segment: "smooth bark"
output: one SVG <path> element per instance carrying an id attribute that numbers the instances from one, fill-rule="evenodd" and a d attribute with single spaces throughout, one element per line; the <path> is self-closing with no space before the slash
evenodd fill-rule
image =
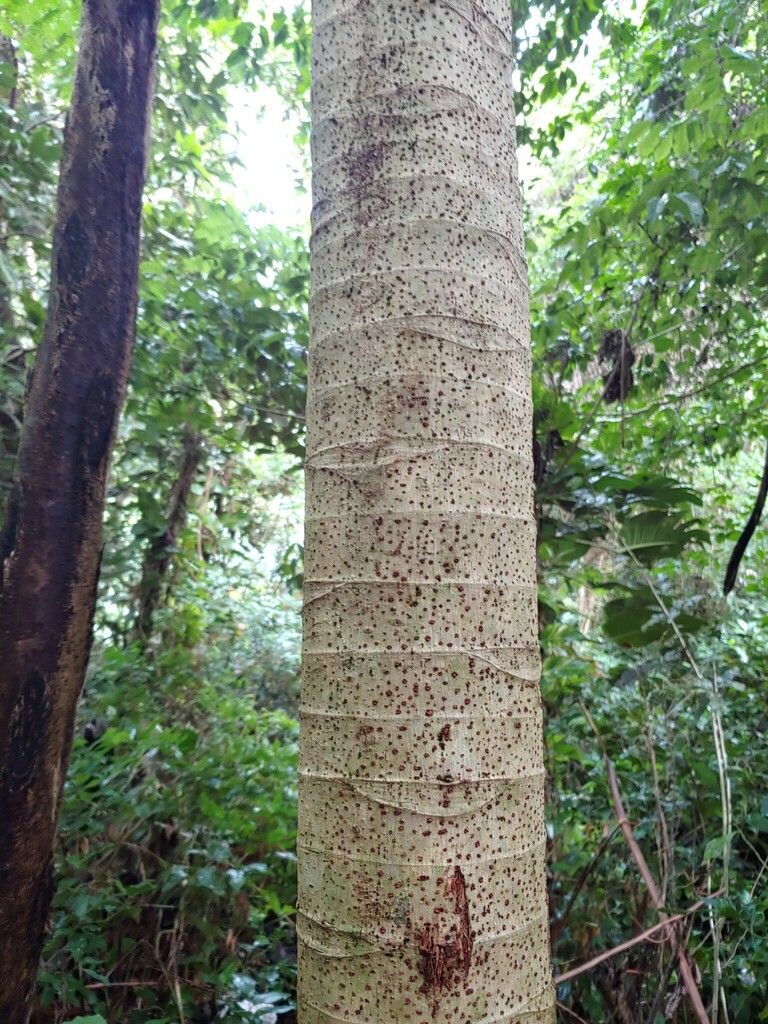
<path id="1" fill-rule="evenodd" d="M 0 1019 L 5 1024 L 26 1024 L 32 1005 L 36 973 L 52 891 L 52 856 L 60 797 L 69 755 L 76 708 L 87 664 L 100 559 L 105 486 L 110 456 L 129 371 L 135 332 L 141 203 L 147 154 L 159 0 L 85 0 L 75 84 L 66 130 L 59 185 L 48 316 L 27 401 L 19 451 L 3 535 L 0 616 Z"/>
<path id="2" fill-rule="evenodd" d="M 768 494 L 768 441 L 766 447 L 762 474 L 755 503 L 746 525 L 735 546 L 726 569 L 723 587 L 723 593 L 727 596 L 734 588 L 742 559 L 753 534 L 761 519 Z"/>
<path id="3" fill-rule="evenodd" d="M 532 478 L 529 325 L 521 204 L 516 177 L 509 0 L 314 0 L 313 230 L 299 834 L 299 1017 L 302 1024 L 504 1024 L 554 1021 L 545 880 L 544 781 Z"/>

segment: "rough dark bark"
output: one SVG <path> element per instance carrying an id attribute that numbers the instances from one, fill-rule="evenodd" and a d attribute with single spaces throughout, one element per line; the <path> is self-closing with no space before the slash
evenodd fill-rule
<path id="1" fill-rule="evenodd" d="M 159 0 L 85 0 L 77 70 L 65 138 L 58 195 L 48 316 L 27 401 L 19 451 L 0 551 L 0 823 L 0 1020 L 5 1024 L 27 1024 L 52 890 L 52 855 L 61 791 L 69 755 L 76 708 L 87 663 L 100 560 L 105 481 L 128 375 L 135 333 L 141 203 L 146 164 Z"/>
<path id="2" fill-rule="evenodd" d="M 191 489 L 203 454 L 201 440 L 197 435 L 187 434 L 184 438 L 182 456 L 178 475 L 171 490 L 165 529 L 162 534 L 154 539 L 149 546 L 144 558 L 139 593 L 139 606 L 133 635 L 140 639 L 148 637 L 151 632 L 153 615 L 160 601 L 163 584 L 175 547 L 187 520 Z"/>

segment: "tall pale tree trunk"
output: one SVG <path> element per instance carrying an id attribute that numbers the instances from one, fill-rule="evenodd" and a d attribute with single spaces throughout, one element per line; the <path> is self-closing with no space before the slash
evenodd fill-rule
<path id="1" fill-rule="evenodd" d="M 79 56 L 61 166 L 48 315 L 28 398 L 0 553 L 0 1018 L 3 1024 L 26 1024 L 31 1010 L 36 972 L 52 890 L 52 854 L 61 792 L 69 754 L 77 701 L 86 669 L 100 558 L 105 481 L 133 348 L 137 294 L 141 200 L 145 172 L 159 0 L 84 0 Z"/>
<path id="2" fill-rule="evenodd" d="M 527 286 L 514 138 L 509 0 L 314 0 L 313 236 L 299 847 L 299 1007 L 301 1024 L 347 1021 L 371 1024 L 537 1024 L 554 1020 L 544 868 L 543 771 L 532 483 L 530 371 Z"/>

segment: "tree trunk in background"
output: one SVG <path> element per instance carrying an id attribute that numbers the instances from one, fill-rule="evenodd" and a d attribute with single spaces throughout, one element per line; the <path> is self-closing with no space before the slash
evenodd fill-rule
<path id="1" fill-rule="evenodd" d="M 200 437 L 192 434 L 185 434 L 183 442 L 182 456 L 178 474 L 169 497 L 165 531 L 149 545 L 143 561 L 139 593 L 139 607 L 133 632 L 134 639 L 146 639 L 151 634 L 154 613 L 160 601 L 163 583 L 180 535 L 186 524 L 189 508 L 189 499 L 195 476 L 203 454 L 203 449 Z"/>
<path id="2" fill-rule="evenodd" d="M 393 1024 L 548 1023 L 554 1020 L 545 882 L 544 783 L 532 480 L 529 329 L 521 202 L 516 179 L 509 0 L 314 0 L 312 322 L 308 411 L 307 500 L 299 845 L 299 1011 L 301 1024 L 352 1022 Z"/>
<path id="3" fill-rule="evenodd" d="M 5 1024 L 24 1024 L 28 1020 L 52 888 L 52 855 L 59 802 L 71 743 L 76 706 L 86 669 L 100 560 L 104 492 L 111 449 L 128 376 L 135 331 L 141 202 L 145 170 L 159 0 L 85 0 L 79 58 L 61 165 L 48 316 L 29 395 L 3 537 L 0 608 L 0 1019 Z"/>
<path id="4" fill-rule="evenodd" d="M 15 342 L 15 327 L 9 287 L 0 273 L 0 397 L 3 401 L 0 407 L 0 510 L 4 509 L 9 490 L 19 437 L 20 410 L 7 394 L 9 381 L 23 381 L 25 353 Z M 8 80 L 0 91 L 0 104 L 8 110 L 12 117 L 16 104 L 18 85 L 18 64 L 14 42 L 8 37 L 0 33 L 0 64 L 7 69 Z M 4 214 L 4 204 L 0 196 L 0 260 L 4 260 L 7 250 L 8 230 Z M 0 165 L 4 162 L 0 151 Z"/>

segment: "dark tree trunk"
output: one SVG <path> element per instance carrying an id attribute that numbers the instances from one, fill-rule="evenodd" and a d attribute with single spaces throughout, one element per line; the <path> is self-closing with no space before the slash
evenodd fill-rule
<path id="1" fill-rule="evenodd" d="M 763 471 L 754 507 L 747 523 L 734 548 L 726 570 L 723 588 L 723 593 L 727 596 L 735 586 L 740 564 L 752 536 L 761 519 L 768 494 L 768 441 L 765 452 Z"/>
<path id="2" fill-rule="evenodd" d="M 146 639 L 151 633 L 153 615 L 160 601 L 163 584 L 177 542 L 187 520 L 190 494 L 197 470 L 203 455 L 203 449 L 200 438 L 193 434 L 185 434 L 181 462 L 178 475 L 172 488 L 169 500 L 166 528 L 163 533 L 151 542 L 144 557 L 139 593 L 139 606 L 133 635 L 139 639 Z"/>
<path id="3" fill-rule="evenodd" d="M 28 397 L 18 456 L 0 551 L 0 880 L 0 1020 L 5 1024 L 27 1024 L 33 1000 L 36 973 L 52 891 L 52 855 L 61 792 L 69 755 L 76 708 L 87 663 L 100 560 L 105 483 L 135 337 L 141 203 L 147 154 L 159 0 L 85 0 L 77 71 L 65 137 L 59 185 L 48 316 Z"/>

